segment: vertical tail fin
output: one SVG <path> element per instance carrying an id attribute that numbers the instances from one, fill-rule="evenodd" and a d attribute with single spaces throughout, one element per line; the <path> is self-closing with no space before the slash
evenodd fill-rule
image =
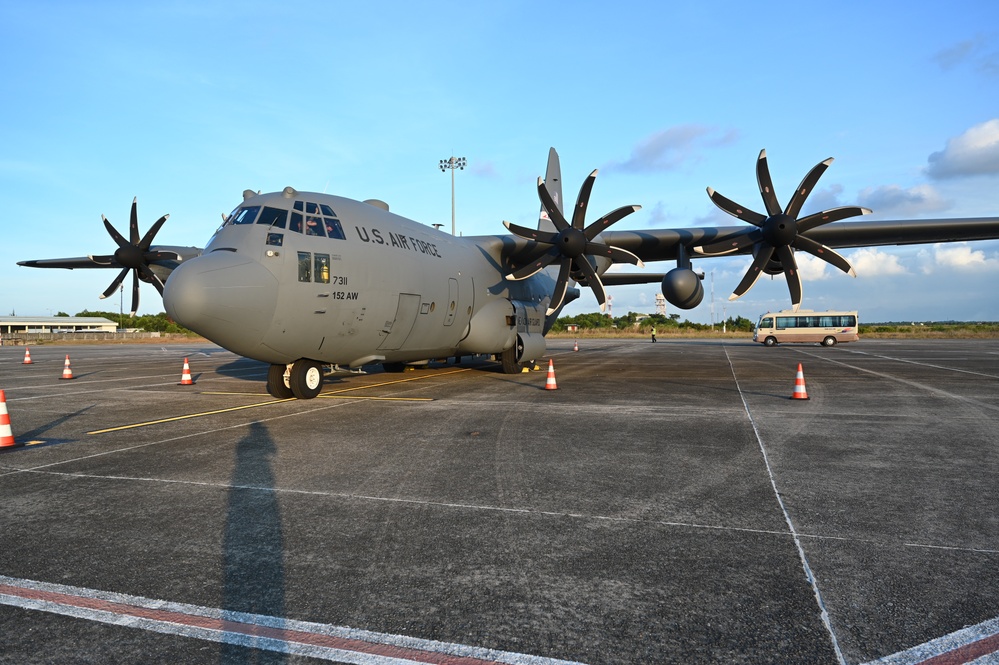
<path id="1" fill-rule="evenodd" d="M 545 179 L 545 186 L 560 210 L 564 216 L 564 211 L 559 157 L 554 147 L 550 148 Z M 558 231 L 550 220 L 548 215 L 543 206 L 541 206 L 538 229 L 553 232 Z"/>

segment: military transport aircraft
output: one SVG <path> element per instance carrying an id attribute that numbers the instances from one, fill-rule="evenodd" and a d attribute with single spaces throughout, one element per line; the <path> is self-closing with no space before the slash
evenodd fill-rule
<path id="1" fill-rule="evenodd" d="M 753 261 L 731 298 L 745 294 L 761 274 L 784 274 L 795 310 L 803 297 L 794 250 L 808 252 L 853 275 L 853 268 L 831 248 L 999 239 L 999 218 L 832 223 L 871 211 L 858 207 L 839 207 L 798 219 L 803 203 L 833 159 L 821 162 L 808 173 L 783 209 L 774 193 L 765 150 L 760 153 L 755 170 L 766 214 L 746 209 L 708 187 L 708 195 L 721 209 L 751 226 L 612 231 L 606 229 L 640 207 L 623 206 L 586 225 L 587 206 L 597 170 L 585 179 L 568 220 L 563 210 L 559 158 L 552 148 L 545 179 L 536 184 L 543 209 L 537 230 L 503 222 L 513 235 L 457 237 L 390 212 L 387 204 L 377 200 L 362 201 L 292 189 L 263 194 L 248 190 L 203 249 L 151 245 L 167 216 L 160 218 L 140 239 L 134 199 L 127 240 L 104 218 L 105 227 L 119 247 L 114 254 L 65 259 L 21 261 L 19 265 L 48 268 L 116 268 L 121 270 L 102 297 L 110 296 L 132 271 L 132 313 L 138 308 L 139 280 L 153 284 L 162 295 L 167 312 L 175 321 L 235 353 L 270 364 L 267 388 L 276 397 L 316 398 L 323 386 L 323 366 L 381 363 L 388 372 L 431 359 L 490 353 L 500 360 L 503 372 L 519 372 L 522 363 L 544 355 L 546 334 L 563 306 L 580 295 L 569 280 L 592 289 L 603 311 L 606 299 L 604 286 L 658 282 L 667 301 L 687 310 L 701 303 L 703 274 L 693 271 L 691 258 L 752 253 Z M 613 263 L 642 264 L 651 261 L 675 261 L 677 266 L 665 273 L 605 273 Z"/>

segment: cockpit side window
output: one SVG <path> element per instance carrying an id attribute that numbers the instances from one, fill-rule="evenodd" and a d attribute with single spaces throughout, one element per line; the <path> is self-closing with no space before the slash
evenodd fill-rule
<path id="1" fill-rule="evenodd" d="M 293 232 L 301 233 L 303 229 L 303 218 L 301 214 L 297 212 L 292 212 L 291 215 L 289 227 L 289 230 Z M 299 204 L 296 202 L 296 206 Z"/>
<path id="2" fill-rule="evenodd" d="M 283 229 L 285 228 L 288 212 L 285 210 L 269 207 L 264 207 L 262 212 L 257 220 L 257 224 L 263 224 L 272 227 Z"/>
<path id="3" fill-rule="evenodd" d="M 324 204 L 320 204 L 320 208 L 324 216 L 324 221 L 328 237 L 338 239 L 345 239 L 341 224 L 332 208 L 328 205 Z"/>
<path id="4" fill-rule="evenodd" d="M 242 207 L 236 210 L 234 214 L 230 218 L 230 223 L 235 224 L 252 224 L 255 220 L 260 210 L 260 206 L 250 206 L 248 207 Z"/>

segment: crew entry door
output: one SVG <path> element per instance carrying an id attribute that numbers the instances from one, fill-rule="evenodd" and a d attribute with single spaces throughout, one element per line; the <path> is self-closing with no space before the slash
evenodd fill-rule
<path id="1" fill-rule="evenodd" d="M 389 334 L 378 348 L 380 350 L 398 350 L 403 345 L 413 329 L 421 304 L 421 296 L 417 294 L 404 294 L 399 294 L 399 300 L 394 320 L 385 330 Z"/>

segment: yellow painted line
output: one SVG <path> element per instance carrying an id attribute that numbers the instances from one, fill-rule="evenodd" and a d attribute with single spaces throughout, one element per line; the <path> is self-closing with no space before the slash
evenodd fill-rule
<path id="1" fill-rule="evenodd" d="M 252 408 L 271 405 L 295 400 L 293 398 L 281 400 L 274 400 L 229 408 L 172 417 L 158 420 L 139 423 L 109 428 L 87 432 L 88 435 L 94 435 L 124 430 L 194 418 L 225 413 Z"/>
<path id="2" fill-rule="evenodd" d="M 338 395 L 334 393 L 322 393 L 316 397 L 335 399 L 369 400 L 376 401 L 434 401 L 434 398 L 414 397 L 388 397 L 360 396 Z M 215 391 L 206 391 L 198 394 L 211 395 L 236 396 L 255 396 L 260 397 L 265 395 L 260 393 L 233 392 Z"/>
<path id="3" fill-rule="evenodd" d="M 246 409 L 277 404 L 294 400 L 295 398 L 273 400 L 246 405 L 184 415 L 98 430 L 87 432 L 88 435 L 93 435 L 119 431 L 194 418 L 231 412 Z M 431 375 L 396 380 L 361 386 L 357 386 L 327 393 L 321 393 L 319 397 L 336 398 L 341 393 L 370 388 L 426 379 L 444 375 L 470 371 L 470 367 Z M 430 398 L 399 398 L 353 396 L 341 398 L 369 400 L 424 401 L 434 401 Z M 227 394 L 225 393 L 201 393 L 205 394 Z"/>

